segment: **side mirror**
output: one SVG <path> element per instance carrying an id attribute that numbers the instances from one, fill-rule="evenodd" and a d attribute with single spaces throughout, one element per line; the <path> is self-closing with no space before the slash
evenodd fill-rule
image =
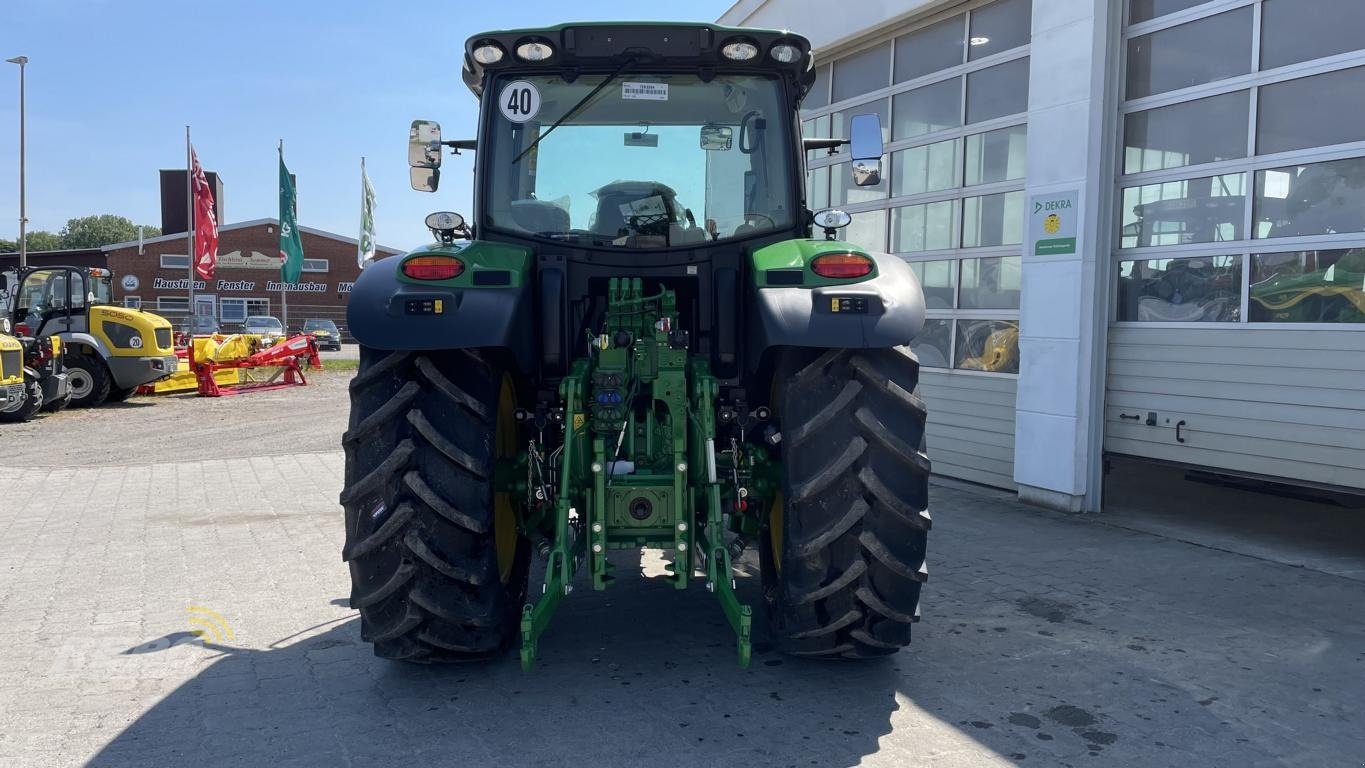
<path id="1" fill-rule="evenodd" d="M 437 191 L 440 173 L 438 169 L 419 167 L 410 168 L 410 182 L 413 189 L 417 191 L 429 192 L 433 192 Z"/>
<path id="2" fill-rule="evenodd" d="M 879 114 L 861 114 L 852 117 L 850 131 L 850 151 L 853 180 L 856 186 L 873 186 L 881 182 L 881 160 L 884 150 Z"/>
<path id="3" fill-rule="evenodd" d="M 441 164 L 441 132 L 439 124 L 433 121 L 416 120 L 411 123 L 409 142 L 409 165 L 414 168 L 439 168 Z"/>

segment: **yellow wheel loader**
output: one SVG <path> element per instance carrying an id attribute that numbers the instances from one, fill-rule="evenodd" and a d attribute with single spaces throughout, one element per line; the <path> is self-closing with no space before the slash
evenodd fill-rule
<path id="1" fill-rule="evenodd" d="M 153 382 L 175 372 L 177 363 L 173 347 L 171 324 L 165 319 L 148 311 L 110 306 L 112 273 L 107 269 L 61 266 L 28 269 L 19 275 L 12 293 L 10 316 L 16 331 L 40 340 L 56 338 L 64 350 L 64 364 L 71 405 L 87 407 L 126 399 L 142 384 Z"/>

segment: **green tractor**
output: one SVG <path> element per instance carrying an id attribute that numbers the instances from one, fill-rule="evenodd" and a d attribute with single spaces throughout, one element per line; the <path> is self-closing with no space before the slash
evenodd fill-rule
<path id="1" fill-rule="evenodd" d="M 667 577 L 679 590 L 698 580 L 715 596 L 734 633 L 741 666 L 750 662 L 753 613 L 736 592 L 735 561 L 750 547 L 757 549 L 770 640 L 780 650 L 803 656 L 877 657 L 906 645 L 918 616 L 928 531 L 925 409 L 917 393 L 918 363 L 906 346 L 924 324 L 922 287 L 902 260 L 837 239 L 847 213 L 809 211 L 803 189 L 805 152 L 847 148 L 855 185 L 879 183 L 883 136 L 877 115 L 858 115 L 843 138 L 801 139 L 797 108 L 815 79 L 809 42 L 792 33 L 694 24 L 583 24 L 482 34 L 467 41 L 463 79 L 481 103 L 478 140 L 443 140 L 434 122 L 413 122 L 409 157 L 414 188 L 435 191 L 443 147 L 475 151 L 474 216 L 437 212 L 426 219 L 437 242 L 366 267 L 349 301 L 348 322 L 361 347 L 345 447 L 345 547 L 364 638 L 380 657 L 429 662 L 487 659 L 516 644 L 527 669 L 558 605 L 578 586 L 611 586 L 614 550 L 658 549 L 672 554 Z M 543 585 L 528 591 L 534 559 L 543 560 Z"/>

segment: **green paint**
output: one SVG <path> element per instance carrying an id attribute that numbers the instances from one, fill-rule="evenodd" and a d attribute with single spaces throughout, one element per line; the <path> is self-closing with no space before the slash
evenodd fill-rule
<path id="1" fill-rule="evenodd" d="M 1061 238 L 1040 240 L 1036 242 L 1034 256 L 1074 254 L 1076 251 L 1076 238 L 1071 237 L 1069 238 Z"/>
<path id="2" fill-rule="evenodd" d="M 486 241 L 468 241 L 460 243 L 432 244 L 420 247 L 399 258 L 406 260 L 417 256 L 447 255 L 456 257 L 465 263 L 465 270 L 455 279 L 437 281 L 412 279 L 404 275 L 400 267 L 397 277 L 400 281 L 416 285 L 433 286 L 483 288 L 518 288 L 527 281 L 532 262 L 532 250 L 523 247 Z M 475 285 L 474 274 L 489 271 L 503 271 L 511 273 L 507 285 Z"/>
<path id="3" fill-rule="evenodd" d="M 754 252 L 751 257 L 756 285 L 760 287 L 813 287 L 835 285 L 845 285 L 873 279 L 878 274 L 875 262 L 871 273 L 865 277 L 848 280 L 826 278 L 815 274 L 809 267 L 814 258 L 827 253 L 853 253 L 866 256 L 871 256 L 865 249 L 844 241 L 833 241 L 821 239 L 795 239 L 772 244 Z M 767 270 L 796 270 L 803 270 L 801 284 L 790 284 L 771 281 Z"/>
<path id="4" fill-rule="evenodd" d="M 740 487 L 771 491 L 765 453 L 748 445 L 727 451 L 717 445 L 717 482 L 709 481 L 707 444 L 715 441 L 719 386 L 704 360 L 693 358 L 670 332 L 679 328 L 675 293 L 669 290 L 645 296 L 641 278 L 612 278 L 608 284 L 608 303 L 602 334 L 590 340 L 588 357 L 575 360 L 560 389 L 564 402 L 564 447 L 554 526 L 545 521 L 532 530 L 549 542 L 545 595 L 523 609 L 521 659 L 525 669 L 533 665 L 538 642 L 560 600 L 571 592 L 576 568 L 585 563 L 595 590 L 606 589 L 613 581 L 608 555 L 614 549 L 660 548 L 674 552 L 669 577 L 677 589 L 687 588 L 696 563 L 705 560 L 708 589 L 715 593 L 735 635 L 740 665 L 747 665 L 751 654 L 752 608 L 741 603 L 733 588 L 734 574 L 726 538 L 727 508 L 729 529 L 759 530 L 756 511 L 767 506 L 752 494 L 755 504 L 740 511 Z M 631 462 L 631 472 L 612 473 L 613 462 Z M 524 465 L 512 462 L 505 483 Z"/>

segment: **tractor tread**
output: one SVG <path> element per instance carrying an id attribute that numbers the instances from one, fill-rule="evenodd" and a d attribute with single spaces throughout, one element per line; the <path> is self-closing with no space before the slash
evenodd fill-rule
<path id="1" fill-rule="evenodd" d="M 343 549 L 343 561 L 348 562 L 353 559 L 367 555 L 394 538 L 410 521 L 415 513 L 411 503 L 403 502 L 384 521 L 377 530 L 364 538 L 351 544 L 346 545 Z"/>
<path id="2" fill-rule="evenodd" d="M 362 635 L 379 657 L 418 663 L 442 663 L 495 658 L 516 638 L 529 569 L 530 546 L 520 539 L 507 582 L 500 577 L 494 528 L 492 475 L 496 434 L 493 420 L 504 372 L 500 364 L 478 352 L 394 353 L 362 347 L 360 368 L 350 388 L 352 413 L 345 439 L 345 487 L 340 497 L 346 513 L 346 540 L 342 553 L 352 576 L 352 605 L 360 611 Z M 370 512 L 381 502 L 392 511 L 385 517 L 373 520 Z"/>
<path id="3" fill-rule="evenodd" d="M 869 658 L 891 654 L 910 641 L 910 627 L 918 619 L 921 588 L 929 576 L 924 554 L 932 522 L 927 510 L 930 463 L 924 449 L 925 406 L 917 393 L 918 362 L 907 349 L 786 350 L 776 366 L 774 412 L 790 431 L 780 448 L 784 470 L 782 536 L 762 538 L 761 556 L 770 633 L 779 649 L 797 656 Z M 782 552 L 770 551 L 780 540 Z"/>

